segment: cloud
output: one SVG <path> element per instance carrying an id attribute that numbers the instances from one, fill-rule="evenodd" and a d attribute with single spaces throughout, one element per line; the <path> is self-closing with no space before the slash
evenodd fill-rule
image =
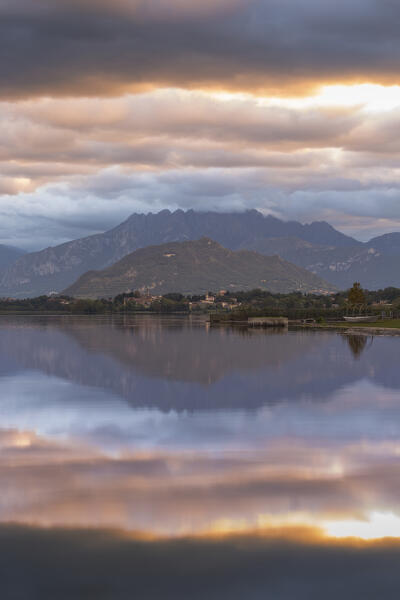
<path id="1" fill-rule="evenodd" d="M 120 0 L 112 6 L 101 0 L 16 2 L 1 3 L 0 50 L 5 58 L 1 63 L 0 142 L 0 240 L 34 249 L 109 229 L 134 211 L 155 211 L 165 208 L 240 210 L 255 207 L 285 219 L 326 219 L 351 234 L 364 238 L 400 227 L 397 197 L 400 179 L 399 160 L 399 88 L 375 86 L 327 89 L 316 95 L 294 98 L 287 95 L 308 93 L 328 82 L 346 81 L 394 83 L 399 43 L 395 24 L 399 9 L 394 3 L 364 0 L 332 6 L 311 0 L 294 3 L 287 0 L 221 0 L 214 2 Z"/>
<path id="2" fill-rule="evenodd" d="M 180 208 L 186 210 L 194 207 L 198 210 L 239 211 L 256 208 L 267 214 L 272 214 L 285 220 L 296 219 L 301 221 L 326 220 L 350 234 L 366 239 L 370 236 L 400 228 L 399 182 L 391 178 L 387 183 L 374 179 L 364 182 L 339 177 L 335 170 L 313 169 L 312 164 L 308 170 L 285 169 L 283 174 L 279 168 L 259 169 L 250 168 L 220 169 L 181 169 L 156 172 L 133 171 L 116 167 L 104 169 L 92 175 L 72 176 L 69 182 L 41 186 L 32 192 L 1 196 L 0 202 L 0 242 L 36 249 L 111 229 L 134 212 L 155 212 L 167 208 L 173 210 Z"/>
<path id="3" fill-rule="evenodd" d="M 160 86 L 200 87 L 274 91 L 286 89 L 301 91 L 332 81 L 356 81 L 397 82 L 397 68 L 400 49 L 396 25 L 400 9 L 395 3 L 360 0 L 351 4 L 341 0 L 333 6 L 313 0 L 303 0 L 294 4 L 285 0 L 220 0 L 216 2 L 194 3 L 187 0 L 142 2 L 120 1 L 111 6 L 101 0 L 50 3 L 46 0 L 40 0 L 34 4 L 26 0 L 2 3 L 0 31 L 0 49 L 3 59 L 0 69 L 3 97 L 24 97 L 38 95 L 88 95 L 119 94 L 123 91 Z"/>
<path id="4" fill-rule="evenodd" d="M 29 166 L 31 161 L 62 164 L 86 164 L 88 168 L 94 165 L 127 164 L 139 166 L 167 167 L 172 166 L 193 166 L 197 163 L 203 166 L 218 166 L 218 154 L 225 156 L 226 166 L 236 166 L 240 161 L 259 166 L 267 165 L 272 161 L 276 166 L 294 163 L 302 161 L 302 155 L 292 156 L 294 152 L 306 149 L 320 149 L 345 146 L 353 130 L 363 122 L 363 116 L 353 108 L 317 107 L 304 110 L 274 106 L 262 106 L 253 98 L 234 98 L 227 102 L 206 94 L 185 92 L 178 90 L 165 90 L 157 92 L 106 100 L 93 99 L 45 100 L 13 104 L 0 103 L 0 118 L 3 134 L 0 144 L 0 161 L 22 161 Z"/>
<path id="5" fill-rule="evenodd" d="M 370 113 L 358 107 L 313 106 L 295 107 L 265 103 L 250 97 L 234 97 L 226 101 L 213 95 L 175 90 L 163 90 L 158 92 L 105 100 L 94 99 L 44 100 L 14 104 L 0 103 L 0 118 L 3 134 L 0 144 L 0 159 L 3 173 L 32 179 L 31 186 L 58 179 L 66 180 L 75 174 L 92 173 L 102 168 L 118 164 L 138 170 L 165 170 L 177 168 L 244 167 L 272 168 L 282 171 L 294 172 L 304 179 L 318 171 L 327 176 L 327 169 L 336 173 L 335 178 L 371 179 L 371 166 L 377 174 L 377 179 L 396 177 L 395 162 L 397 155 L 399 112 L 394 110 L 384 115 L 375 115 L 372 126 Z"/>

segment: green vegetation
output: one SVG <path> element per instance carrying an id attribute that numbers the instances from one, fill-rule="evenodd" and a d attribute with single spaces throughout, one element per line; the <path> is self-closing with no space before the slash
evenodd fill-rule
<path id="1" fill-rule="evenodd" d="M 355 282 L 351 288 L 348 293 L 348 300 L 349 304 L 353 307 L 361 307 L 366 305 L 366 297 L 363 291 L 359 282 Z"/>
<path id="2" fill-rule="evenodd" d="M 362 323 L 350 323 L 346 322 L 346 323 L 341 322 L 339 325 L 348 328 L 356 327 L 361 328 L 359 327 L 366 328 L 393 328 L 397 329 L 400 328 L 400 318 L 395 319 L 387 319 L 374 322 Z"/>
<path id="3" fill-rule="evenodd" d="M 134 313 L 138 312 L 159 313 L 210 313 L 229 316 L 230 320 L 244 320 L 250 317 L 266 316 L 277 317 L 287 317 L 292 320 L 299 319 L 314 319 L 320 323 L 330 323 L 339 322 L 351 309 L 346 291 L 328 295 L 308 294 L 297 292 L 286 294 L 276 294 L 259 289 L 249 291 L 225 292 L 215 295 L 210 292 L 206 294 L 186 295 L 179 293 L 167 293 L 161 296 L 144 295 L 138 291 L 120 294 L 113 298 L 96 300 L 86 299 L 76 299 L 65 295 L 41 296 L 29 299 L 0 299 L 0 313 L 44 313 L 79 314 Z M 368 314 L 376 314 L 378 318 L 392 316 L 396 319 L 400 319 L 400 289 L 391 287 L 374 292 L 364 291 Z M 375 326 L 369 323 L 362 326 Z M 379 319 L 378 324 L 383 324 Z"/>
<path id="4" fill-rule="evenodd" d="M 75 300 L 67 296 L 45 296 L 43 295 L 35 298 L 21 299 L 0 299 L 0 313 L 46 313 L 69 314 L 100 314 L 108 312 L 112 312 L 112 302 L 105 300 Z"/>

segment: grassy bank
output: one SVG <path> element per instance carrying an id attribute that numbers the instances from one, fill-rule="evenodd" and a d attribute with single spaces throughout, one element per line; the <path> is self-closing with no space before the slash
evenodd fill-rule
<path id="1" fill-rule="evenodd" d="M 381 334 L 400 335 L 400 319 L 394 319 L 392 320 L 380 320 L 375 322 L 365 323 L 350 323 L 342 321 L 326 323 L 298 324 L 291 324 L 291 327 L 297 329 L 309 329 L 318 330 L 318 329 L 342 331 L 346 333 L 353 330 L 356 335 L 357 333 L 364 334 Z"/>
<path id="2" fill-rule="evenodd" d="M 394 319 L 392 320 L 380 320 L 375 322 L 363 323 L 347 323 L 349 322 L 342 323 L 341 321 L 340 325 L 349 328 L 359 327 L 366 328 L 377 328 L 382 329 L 391 328 L 400 329 L 400 319 Z"/>
<path id="3" fill-rule="evenodd" d="M 328 323 L 326 322 L 307 324 L 303 325 L 306 327 L 329 328 L 357 329 L 364 329 L 368 328 L 373 329 L 400 329 L 400 319 L 395 319 L 389 320 L 379 320 L 375 322 L 350 322 L 340 321 L 334 322 L 332 321 Z"/>

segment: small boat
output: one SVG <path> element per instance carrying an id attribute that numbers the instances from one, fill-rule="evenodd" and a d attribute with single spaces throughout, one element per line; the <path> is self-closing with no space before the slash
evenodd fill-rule
<path id="1" fill-rule="evenodd" d="M 374 315 L 370 316 L 345 316 L 344 319 L 345 321 L 350 322 L 356 323 L 361 322 L 359 323 L 366 322 L 376 322 L 379 318 L 378 316 Z"/>

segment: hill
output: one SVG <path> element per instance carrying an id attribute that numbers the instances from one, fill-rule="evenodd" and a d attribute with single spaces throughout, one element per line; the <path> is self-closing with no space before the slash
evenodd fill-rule
<path id="1" fill-rule="evenodd" d="M 224 246 L 233 250 L 244 248 L 259 250 L 252 246 L 254 238 L 262 240 L 273 237 L 296 237 L 312 244 L 330 244 L 336 247 L 351 247 L 363 244 L 337 231 L 327 223 L 319 222 L 305 225 L 295 222 L 285 222 L 270 216 L 265 216 L 255 210 L 239 213 L 196 212 L 192 210 L 186 212 L 179 210 L 172 212 L 165 210 L 155 214 L 133 214 L 124 222 L 110 231 L 65 243 L 61 245 L 25 255 L 7 270 L 0 282 L 0 295 L 19 297 L 35 296 L 53 291 L 61 291 L 76 280 L 81 275 L 89 270 L 106 268 L 133 251 L 143 247 L 175 241 L 195 240 L 204 236 L 212 238 Z"/>
<path id="2" fill-rule="evenodd" d="M 286 222 L 271 216 L 266 216 L 255 210 L 239 213 L 226 213 L 164 210 L 156 214 L 133 214 L 125 221 L 111 230 L 23 256 L 9 266 L 0 278 L 0 296 L 28 297 L 63 290 L 88 270 L 103 270 L 137 249 L 170 242 L 195 240 L 205 236 L 215 240 L 223 246 L 232 250 L 246 249 L 255 251 L 268 256 L 277 254 L 282 258 L 312 272 L 341 289 L 347 289 L 355 280 L 360 281 L 363 287 L 374 289 L 400 285 L 400 233 L 387 234 L 362 243 L 336 230 L 329 223 L 319 222 L 304 225 L 294 221 Z"/>
<path id="3" fill-rule="evenodd" d="M 105 270 L 88 272 L 79 278 L 77 282 L 65 290 L 66 294 L 76 297 L 94 298 L 99 297 L 111 297 L 128 290 L 144 290 L 148 288 L 152 294 L 164 294 L 172 292 L 179 292 L 183 294 L 202 294 L 212 290 L 226 289 L 231 290 L 246 290 L 258 288 L 281 293 L 299 290 L 306 292 L 315 291 L 331 291 L 333 287 L 314 275 L 276 256 L 269 257 L 247 250 L 231 251 L 208 238 L 203 238 L 197 241 L 175 242 L 147 247 L 133 252 Z"/>
<path id="4" fill-rule="evenodd" d="M 371 239 L 368 245 L 374 248 L 380 252 L 386 255 L 391 256 L 400 256 L 400 232 L 393 232 L 395 233 L 390 233 Z"/>
<path id="5" fill-rule="evenodd" d="M 255 239 L 247 247 L 267 255 L 277 254 L 283 258 L 316 274 L 340 289 L 347 289 L 356 281 L 360 281 L 364 288 L 372 290 L 393 286 L 400 287 L 400 249 L 396 257 L 396 248 L 394 244 L 386 250 L 372 241 L 366 244 L 358 244 L 357 246 L 341 247 L 318 245 L 293 237 L 283 237 L 285 238 Z"/>

